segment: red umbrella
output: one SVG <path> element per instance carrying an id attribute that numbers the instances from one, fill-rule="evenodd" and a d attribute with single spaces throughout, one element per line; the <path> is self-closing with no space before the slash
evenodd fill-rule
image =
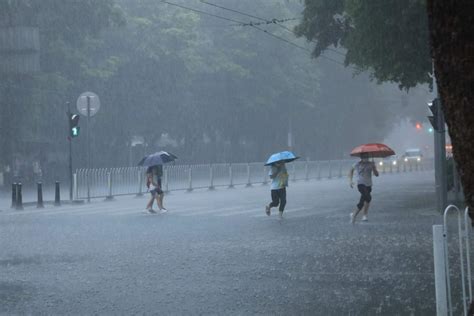
<path id="1" fill-rule="evenodd" d="M 380 158 L 389 157 L 387 156 L 395 155 L 395 153 L 391 148 L 384 144 L 376 143 L 372 143 L 370 144 L 366 144 L 358 146 L 351 151 L 350 155 L 353 156 L 359 157 L 364 153 L 368 154 L 370 157 L 375 158 Z"/>

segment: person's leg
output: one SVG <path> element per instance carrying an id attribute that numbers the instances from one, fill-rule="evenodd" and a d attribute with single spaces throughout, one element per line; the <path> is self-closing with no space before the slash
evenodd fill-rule
<path id="1" fill-rule="evenodd" d="M 271 190 L 271 196 L 272 202 L 265 207 L 266 214 L 269 215 L 270 215 L 272 206 L 273 207 L 277 207 L 279 204 L 279 198 L 277 190 Z"/>
<path id="2" fill-rule="evenodd" d="M 146 206 L 146 208 L 147 210 L 152 209 L 152 205 L 154 200 L 155 199 L 153 195 L 152 195 Z"/>
<path id="3" fill-rule="evenodd" d="M 371 193 L 371 188 L 370 186 L 366 186 L 365 188 L 364 201 L 364 205 L 363 209 L 364 219 L 367 220 L 368 210 L 370 206 L 371 198 L 372 200 Z"/>
<path id="4" fill-rule="evenodd" d="M 352 214 L 351 212 L 351 222 L 354 223 L 357 215 L 363 209 L 365 200 L 364 198 L 365 186 L 359 184 L 357 187 L 361 195 L 360 198 L 359 202 L 356 209 Z"/>
<path id="5" fill-rule="evenodd" d="M 153 189 L 151 192 L 150 190 L 151 196 L 151 197 L 148 203 L 147 204 L 146 209 L 151 212 L 153 212 L 153 201 L 154 201 L 156 197 L 156 193 Z"/>
<path id="6" fill-rule="evenodd" d="M 161 208 L 162 210 L 166 210 L 166 208 L 165 208 L 163 203 L 164 197 L 164 193 L 162 192 L 159 196 Z"/>
<path id="7" fill-rule="evenodd" d="M 279 212 L 282 214 L 286 205 L 286 188 L 281 188 L 283 189 L 278 190 L 278 193 L 280 201 Z"/>
<path id="8" fill-rule="evenodd" d="M 164 192 L 162 191 L 161 186 L 162 188 L 162 183 L 161 178 L 158 178 L 158 184 L 159 188 L 157 190 L 157 203 L 159 207 L 160 210 L 166 210 L 163 205 Z"/>

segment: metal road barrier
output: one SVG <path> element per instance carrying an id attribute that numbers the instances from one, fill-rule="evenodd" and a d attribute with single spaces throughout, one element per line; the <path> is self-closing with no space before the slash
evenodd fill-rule
<path id="1" fill-rule="evenodd" d="M 264 166 L 261 162 L 255 163 L 228 163 L 189 165 L 178 165 L 168 164 L 163 167 L 162 187 L 165 192 L 170 191 L 185 190 L 190 191 L 197 189 L 224 187 L 232 188 L 237 185 L 251 186 L 258 184 L 266 184 L 270 181 L 268 177 L 269 167 Z M 115 196 L 136 194 L 140 195 L 147 192 L 144 175 L 146 167 L 125 167 L 121 168 L 77 169 L 73 176 L 73 191 L 74 199 L 104 198 L 111 199 Z M 351 167 L 357 160 L 352 159 L 348 160 L 314 161 L 296 161 L 286 165 L 290 176 L 290 181 L 317 179 L 328 179 L 346 177 Z M 433 169 L 432 159 L 425 159 L 415 165 L 405 166 L 404 162 L 397 168 L 398 172 L 429 170 Z M 392 167 L 388 166 L 382 172 L 396 172 Z"/>
<path id="2" fill-rule="evenodd" d="M 468 206 L 464 212 L 464 231 L 462 227 L 462 211 L 457 207 L 453 205 L 449 205 L 444 212 L 444 221 L 443 225 L 433 225 L 433 239 L 434 261 L 435 284 L 436 296 L 437 315 L 453 315 L 453 308 L 451 286 L 451 274 L 449 262 L 448 233 L 447 216 L 450 211 L 454 211 L 457 213 L 458 225 L 458 239 L 460 266 L 462 297 L 463 315 L 467 316 L 467 307 L 468 303 L 472 302 L 472 290 L 471 273 L 469 236 L 471 225 L 471 221 L 468 215 Z M 467 285 L 469 298 L 466 295 L 466 269 L 467 271 Z"/>

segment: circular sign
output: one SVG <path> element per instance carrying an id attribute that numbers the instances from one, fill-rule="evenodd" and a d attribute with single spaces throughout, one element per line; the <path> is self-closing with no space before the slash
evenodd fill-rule
<path id="1" fill-rule="evenodd" d="M 99 98 L 95 93 L 91 92 L 84 92 L 78 97 L 76 105 L 77 105 L 77 109 L 80 113 L 81 114 L 85 116 L 93 116 L 97 113 L 100 108 L 100 102 Z"/>

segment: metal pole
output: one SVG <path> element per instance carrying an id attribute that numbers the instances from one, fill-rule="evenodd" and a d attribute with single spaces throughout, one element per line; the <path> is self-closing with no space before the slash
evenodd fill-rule
<path id="1" fill-rule="evenodd" d="M 213 166 L 211 163 L 209 166 L 210 168 L 210 172 L 209 170 L 210 174 L 209 175 L 210 179 L 210 183 L 209 190 L 213 190 L 214 188 L 213 181 L 214 183 L 213 167 Z"/>
<path id="2" fill-rule="evenodd" d="M 12 186 L 12 199 L 11 208 L 16 208 L 17 200 L 17 183 L 13 183 Z"/>
<path id="3" fill-rule="evenodd" d="M 74 173 L 73 176 L 74 195 L 73 199 L 78 199 L 78 186 L 77 177 L 77 173 Z"/>
<path id="4" fill-rule="evenodd" d="M 73 199 L 73 174 L 72 155 L 72 139 L 71 135 L 68 135 L 69 147 L 69 197 L 71 202 Z M 71 114 L 72 114 L 70 110 L 70 102 L 66 102 L 68 121 L 69 124 L 70 122 Z M 71 129 L 69 129 L 68 133 L 71 133 Z"/>
<path id="5" fill-rule="evenodd" d="M 37 208 L 44 208 L 43 198 L 42 187 L 42 182 L 37 182 Z"/>
<path id="6" fill-rule="evenodd" d="M 229 188 L 233 188 L 234 187 L 233 182 L 233 175 L 232 164 L 229 164 Z"/>
<path id="7" fill-rule="evenodd" d="M 305 181 L 308 181 L 309 179 L 309 173 L 308 160 L 306 160 L 305 163 Z"/>
<path id="8" fill-rule="evenodd" d="M 15 206 L 16 210 L 23 210 L 22 197 L 22 183 L 20 182 L 21 183 L 17 183 L 16 190 L 17 190 L 16 197 L 16 202 Z"/>
<path id="9" fill-rule="evenodd" d="M 192 185 L 192 168 L 190 164 L 188 171 L 188 179 L 189 185 L 187 191 L 191 191 L 193 190 Z"/>
<path id="10" fill-rule="evenodd" d="M 54 204 L 55 206 L 59 206 L 61 205 L 60 198 L 60 185 L 59 181 L 56 181 L 55 184 L 55 200 Z"/>
<path id="11" fill-rule="evenodd" d="M 444 316 L 448 314 L 446 280 L 446 270 L 444 254 L 445 253 L 443 235 L 443 225 L 433 225 L 433 241 L 434 263 L 435 282 L 436 302 L 436 315 L 440 316 Z"/>
<path id="12" fill-rule="evenodd" d="M 90 169 L 90 98 L 91 98 L 88 94 L 87 99 L 87 130 L 86 134 L 87 142 L 87 168 L 89 172 Z M 88 172 L 87 180 L 87 202 L 90 202 L 90 179 L 89 174 Z"/>
<path id="13" fill-rule="evenodd" d="M 247 163 L 247 182 L 246 186 L 249 187 L 251 186 L 251 180 L 250 169 L 250 165 L 251 164 Z"/>
<path id="14" fill-rule="evenodd" d="M 109 192 L 107 197 L 106 198 L 107 201 L 111 201 L 113 200 L 112 189 L 112 173 L 110 169 L 107 173 L 108 188 L 108 192 Z"/>
<path id="15" fill-rule="evenodd" d="M 470 252 L 470 248 L 469 235 L 471 227 L 470 222 L 471 222 L 469 217 L 468 216 L 469 207 L 466 207 L 465 210 L 464 217 L 465 227 L 464 234 L 466 249 L 467 270 L 468 278 L 467 276 L 468 281 L 468 285 L 469 301 L 472 302 L 472 288 L 471 273 Z"/>

